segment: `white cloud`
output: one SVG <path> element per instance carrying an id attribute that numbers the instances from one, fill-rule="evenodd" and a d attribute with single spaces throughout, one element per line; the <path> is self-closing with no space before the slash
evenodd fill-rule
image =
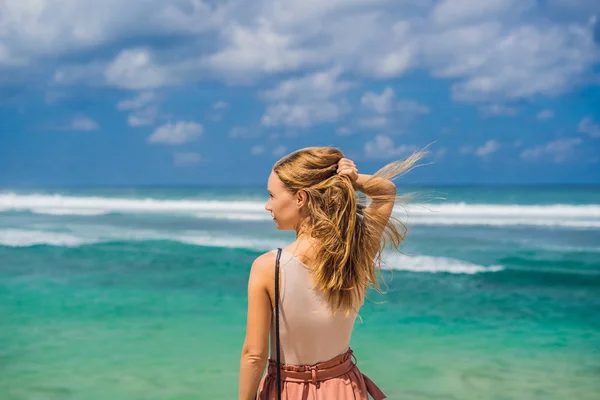
<path id="1" fill-rule="evenodd" d="M 309 101 L 328 99 L 346 91 L 352 87 L 352 83 L 345 81 L 339 81 L 340 76 L 342 71 L 339 67 L 335 67 L 328 70 L 309 74 L 302 77 L 285 80 L 278 84 L 274 89 L 263 92 L 263 97 L 267 100 L 272 101 L 294 99 L 294 100 Z"/>
<path id="2" fill-rule="evenodd" d="M 102 77 L 107 64 L 99 61 L 93 61 L 89 63 L 77 65 L 64 65 L 59 67 L 54 73 L 52 79 L 54 83 L 62 85 L 70 85 L 85 84 L 91 86 L 98 85 L 104 82 Z"/>
<path id="3" fill-rule="evenodd" d="M 380 115 L 360 118 L 358 121 L 358 125 L 364 128 L 380 128 L 389 124 L 392 119 L 396 123 L 407 125 L 416 116 L 429 113 L 430 108 L 416 101 L 408 99 L 403 99 L 396 101 L 393 88 L 388 87 L 380 94 L 373 92 L 366 92 L 361 99 L 361 105 Z"/>
<path id="4" fill-rule="evenodd" d="M 241 138 L 246 137 L 249 131 L 247 128 L 243 127 L 234 127 L 230 129 L 229 134 L 228 136 L 232 138 Z"/>
<path id="5" fill-rule="evenodd" d="M 597 1 L 534 0 L 448 0 L 440 2 L 339 0 L 325 2 L 289 0 L 285 2 L 234 0 L 224 3 L 195 0 L 108 0 L 101 2 L 89 0 L 4 0 L 0 31 L 0 66 L 20 59 L 21 64 L 28 61 L 37 78 L 40 65 L 58 65 L 54 81 L 64 83 L 98 82 L 125 89 L 146 89 L 216 77 L 231 81 L 253 82 L 264 75 L 279 76 L 309 69 L 327 70 L 337 65 L 350 76 L 373 78 L 397 77 L 412 69 L 422 69 L 427 75 L 450 80 L 454 100 L 492 103 L 540 95 L 555 95 L 585 82 L 600 57 L 594 31 L 598 27 L 588 21 L 600 8 Z M 145 47 L 126 49 L 112 61 L 103 58 L 106 49 L 125 43 L 139 43 Z M 153 46 L 149 38 L 169 38 L 171 46 Z M 63 60 L 85 58 L 82 65 L 62 66 Z"/>
<path id="6" fill-rule="evenodd" d="M 178 152 L 173 154 L 173 159 L 174 165 L 179 166 L 188 166 L 195 165 L 199 163 L 203 160 L 201 156 L 197 153 L 193 152 Z"/>
<path id="7" fill-rule="evenodd" d="M 496 151 L 500 148 L 500 144 L 497 141 L 493 140 L 488 140 L 484 145 L 479 147 L 475 150 L 475 154 L 479 157 L 485 157 L 491 154 Z"/>
<path id="8" fill-rule="evenodd" d="M 339 127 L 336 131 L 337 134 L 341 136 L 348 136 L 352 134 L 353 132 L 349 128 L 345 127 Z"/>
<path id="9" fill-rule="evenodd" d="M 283 81 L 273 89 L 262 93 L 262 97 L 271 103 L 267 108 L 261 119 L 262 124 L 269 127 L 278 126 L 285 126 L 295 128 L 307 128 L 317 124 L 337 121 L 341 116 L 350 111 L 350 104 L 344 99 L 338 100 L 333 98 L 347 90 L 352 86 L 351 82 L 339 81 L 341 71 L 338 67 L 329 70 L 313 73 L 304 76 Z"/>
<path id="10" fill-rule="evenodd" d="M 124 111 L 132 110 L 133 114 L 129 115 L 127 121 L 129 126 L 134 127 L 150 126 L 154 124 L 159 115 L 159 109 L 153 104 L 157 99 L 155 94 L 150 91 L 145 91 L 140 93 L 135 97 L 123 100 L 117 103 L 117 109 Z"/>
<path id="11" fill-rule="evenodd" d="M 394 103 L 390 95 L 390 91 L 385 92 L 379 96 L 363 96 L 362 101 L 363 105 L 367 104 L 379 113 L 379 115 L 359 118 L 357 122 L 359 127 L 374 129 L 390 125 L 394 125 L 396 128 L 403 127 L 410 124 L 416 117 L 429 113 L 430 111 L 428 107 L 416 101 L 408 99 L 403 99 Z"/>
<path id="12" fill-rule="evenodd" d="M 520 111 L 518 108 L 500 104 L 493 104 L 489 105 L 480 107 L 480 111 L 483 115 L 488 116 L 516 116 Z"/>
<path id="13" fill-rule="evenodd" d="M 388 120 L 386 117 L 380 116 L 376 116 L 378 117 L 364 118 L 360 119 L 358 122 L 359 126 L 366 128 L 380 128 L 388 124 Z"/>
<path id="14" fill-rule="evenodd" d="M 327 102 L 300 104 L 279 103 L 268 107 L 263 116 L 261 121 L 263 125 L 270 127 L 279 126 L 284 126 L 302 128 L 306 128 L 321 123 L 334 122 L 349 111 L 349 105 L 342 103 L 339 104 L 326 101 Z"/>
<path id="15" fill-rule="evenodd" d="M 319 0 L 289 0 L 283 3 L 275 3 L 271 9 L 274 19 L 286 25 L 295 25 L 301 27 L 307 21 L 329 16 L 336 13 L 356 11 L 361 12 L 373 5 L 379 5 L 385 3 L 385 1 L 377 0 L 330 0 L 326 2 L 322 2 Z"/>
<path id="16" fill-rule="evenodd" d="M 406 100 L 399 100 L 396 106 L 397 111 L 406 116 L 414 116 L 422 114 L 428 114 L 430 111 L 429 107 L 418 102 L 417 101 L 405 99 Z"/>
<path id="17" fill-rule="evenodd" d="M 67 125 L 57 126 L 50 129 L 56 129 L 66 131 L 94 131 L 100 129 L 100 127 L 97 122 L 90 118 L 84 115 L 79 114 L 75 116 Z"/>
<path id="18" fill-rule="evenodd" d="M 128 117 L 128 125 L 134 127 L 148 126 L 153 125 L 158 117 L 159 113 L 158 109 L 155 107 L 148 107 L 137 111 L 133 114 Z"/>
<path id="19" fill-rule="evenodd" d="M 74 118 L 70 123 L 68 127 L 69 130 L 82 131 L 90 131 L 99 129 L 98 123 L 88 117 L 83 115 L 79 115 Z"/>
<path id="20" fill-rule="evenodd" d="M 536 116 L 537 119 L 540 120 L 546 120 L 551 119 L 554 117 L 554 113 L 553 111 L 548 109 L 543 109 L 545 110 L 541 110 Z"/>
<path id="21" fill-rule="evenodd" d="M 26 65 L 27 63 L 26 59 L 15 57 L 7 46 L 0 41 L 0 66 L 14 67 Z"/>
<path id="22" fill-rule="evenodd" d="M 102 60 L 97 60 L 87 63 L 62 65 L 57 68 L 52 79 L 54 83 L 64 85 L 77 85 L 96 86 L 105 85 L 122 89 L 137 90 L 147 90 L 199 80 L 197 64 L 188 60 L 182 61 L 174 61 L 167 58 L 168 62 L 160 63 L 155 60 L 155 56 L 151 49 L 147 48 L 124 49 L 110 61 Z"/>
<path id="23" fill-rule="evenodd" d="M 229 132 L 228 136 L 232 138 L 248 139 L 253 138 L 260 136 L 260 131 L 254 128 L 237 126 L 230 129 Z"/>
<path id="24" fill-rule="evenodd" d="M 127 120 L 129 126 L 134 127 L 148 126 L 153 124 L 153 119 L 149 119 L 142 117 L 134 115 L 130 115 Z"/>
<path id="25" fill-rule="evenodd" d="M 579 22 L 561 23 L 555 20 L 547 24 L 529 16 L 542 15 L 544 8 L 533 1 L 502 1 L 476 2 L 463 0 L 458 2 L 443 2 L 438 9 L 429 8 L 425 3 L 405 5 L 390 10 L 372 2 L 370 7 L 364 6 L 360 11 L 337 14 L 299 15 L 292 24 L 279 24 L 277 15 L 264 14 L 265 18 L 273 22 L 272 26 L 300 38 L 296 43 L 309 43 L 329 57 L 319 61 L 323 65 L 333 62 L 340 64 L 347 70 L 354 70 L 370 77 L 387 77 L 400 75 L 410 68 L 422 68 L 432 71 L 435 76 L 459 81 L 452 86 L 454 99 L 466 101 L 498 100 L 528 97 L 535 94 L 555 94 L 569 89 L 599 58 L 591 27 Z M 310 40 L 316 37 L 328 37 L 328 42 Z"/>
<path id="26" fill-rule="evenodd" d="M 34 65 L 36 60 L 45 57 L 53 58 L 117 42 L 121 39 L 187 33 L 199 33 L 217 25 L 219 12 L 211 12 L 211 8 L 199 0 L 183 1 L 146 0 L 142 2 L 137 0 L 105 0 L 101 2 L 93 0 L 7 0 L 2 2 L 2 18 L 0 22 L 0 36 L 12 59 L 19 59 Z"/>
<path id="27" fill-rule="evenodd" d="M 487 18 L 497 19 L 505 14 L 510 13 L 515 14 L 531 8 L 536 4 L 531 0 L 488 0 L 484 1 L 470 0 L 444 0 L 437 3 L 432 13 L 433 21 L 438 24 L 455 24 L 472 22 Z"/>
<path id="28" fill-rule="evenodd" d="M 268 74 L 286 71 L 293 71 L 305 66 L 322 57 L 319 52 L 312 49 L 303 49 L 298 43 L 298 38 L 294 35 L 276 31 L 271 23 L 265 18 L 260 18 L 257 27 L 246 27 L 234 22 L 226 25 L 221 32 L 227 43 L 224 48 L 209 56 L 206 60 L 207 65 L 219 74 L 223 74 L 233 79 L 245 80 L 252 76 L 264 73 Z"/>
<path id="29" fill-rule="evenodd" d="M 413 145 L 402 145 L 396 146 L 390 137 L 383 135 L 377 135 L 374 140 L 366 142 L 364 148 L 365 155 L 370 158 L 379 158 L 384 159 L 388 158 L 405 156 L 417 150 L 417 147 Z"/>
<path id="30" fill-rule="evenodd" d="M 373 110 L 378 113 L 383 114 L 389 113 L 393 109 L 394 95 L 394 90 L 388 86 L 381 94 L 379 94 L 372 92 L 368 92 L 364 93 L 361 99 L 361 104 L 366 107 Z"/>
<path id="31" fill-rule="evenodd" d="M 212 109 L 207 112 L 207 118 L 213 121 L 217 122 L 222 120 L 224 115 L 226 111 L 229 107 L 229 103 L 228 103 L 224 101 L 218 101 L 214 103 L 213 103 L 211 108 Z"/>
<path id="32" fill-rule="evenodd" d="M 474 152 L 474 150 L 473 146 L 467 145 L 465 146 L 461 146 L 459 150 L 460 153 L 463 154 L 470 154 Z"/>
<path id="33" fill-rule="evenodd" d="M 600 10 L 600 6 L 596 0 L 546 0 L 545 3 L 547 4 L 551 11 L 564 15 L 564 14 L 577 16 L 583 18 L 590 18 L 592 21 L 596 15 Z"/>
<path id="34" fill-rule="evenodd" d="M 167 71 L 153 62 L 151 52 L 147 49 L 135 48 L 121 51 L 117 56 L 107 67 L 105 71 L 105 79 L 108 84 L 116 87 L 128 89 L 139 90 L 157 88 L 174 82 L 174 77 Z"/>
<path id="35" fill-rule="evenodd" d="M 223 101 L 218 101 L 214 103 L 212 107 L 215 110 L 223 110 L 228 108 L 229 106 L 229 104 L 227 102 Z"/>
<path id="36" fill-rule="evenodd" d="M 157 128 L 152 135 L 148 137 L 148 142 L 153 143 L 161 143 L 173 145 L 178 145 L 196 140 L 200 137 L 203 131 L 203 126 L 200 124 L 195 122 L 177 121 L 179 122 L 165 124 Z"/>
<path id="37" fill-rule="evenodd" d="M 586 134 L 593 138 L 600 138 L 600 125 L 594 122 L 591 117 L 586 117 L 581 120 L 578 126 L 578 132 Z"/>
<path id="38" fill-rule="evenodd" d="M 265 147 L 260 145 L 256 145 L 251 148 L 251 154 L 254 155 L 260 155 L 264 153 L 265 151 Z"/>
<path id="39" fill-rule="evenodd" d="M 287 148 L 285 146 L 281 145 L 279 145 L 273 150 L 272 154 L 275 156 L 279 157 L 283 156 L 286 152 Z"/>
<path id="40" fill-rule="evenodd" d="M 403 74 L 414 64 L 416 64 L 415 60 L 415 51 L 408 46 L 398 50 L 394 50 L 380 57 L 378 61 L 374 66 L 372 72 L 375 77 L 380 78 L 388 78 L 397 77 Z"/>
<path id="41" fill-rule="evenodd" d="M 555 163 L 562 163 L 572 156 L 575 147 L 582 143 L 582 138 L 566 138 L 549 142 L 545 145 L 541 145 L 526 149 L 521 154 L 521 158 L 525 160 L 534 160 L 545 157 L 549 157 Z"/>
<path id="42" fill-rule="evenodd" d="M 486 23 L 473 28 L 458 28 L 458 32 L 449 32 L 430 38 L 435 44 L 425 45 L 436 75 L 441 77 L 458 78 L 459 82 L 453 85 L 452 94 L 454 99 L 464 101 L 484 101 L 494 99 L 513 99 L 530 97 L 535 94 L 552 95 L 560 93 L 572 86 L 588 67 L 598 60 L 598 53 L 590 28 L 573 25 L 569 26 L 525 25 L 507 28 L 497 23 Z M 441 50 L 447 46 L 452 46 L 452 50 Z"/>
<path id="43" fill-rule="evenodd" d="M 153 92 L 148 91 L 139 93 L 136 97 L 120 101 L 117 105 L 117 109 L 122 110 L 135 110 L 143 107 L 147 105 L 155 100 L 155 96 Z"/>
<path id="44" fill-rule="evenodd" d="M 94 120 L 82 114 L 78 114 L 71 119 L 67 122 L 59 123 L 52 123 L 44 127 L 44 129 L 52 130 L 65 131 L 91 131 L 100 129 L 99 124 Z"/>
<path id="45" fill-rule="evenodd" d="M 473 154 L 479 157 L 484 158 L 493 153 L 497 151 L 501 146 L 496 140 L 489 140 L 482 145 L 483 146 L 476 147 L 469 145 L 461 146 L 458 153 L 466 155 Z"/>

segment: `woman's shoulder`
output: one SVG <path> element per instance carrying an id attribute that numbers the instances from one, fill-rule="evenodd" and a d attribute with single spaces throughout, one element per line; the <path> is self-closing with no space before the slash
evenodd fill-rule
<path id="1" fill-rule="evenodd" d="M 252 265 L 252 270 L 258 273 L 262 272 L 271 274 L 274 273 L 274 270 L 277 256 L 279 248 L 275 248 L 256 257 Z M 281 248 L 282 252 L 282 259 L 284 256 L 284 254 L 292 254 L 288 249 L 293 245 L 291 244 Z"/>
<path id="2" fill-rule="evenodd" d="M 252 264 L 250 274 L 250 278 L 259 279 L 272 276 L 274 272 L 276 257 L 275 251 L 271 250 L 256 257 Z"/>
<path id="3" fill-rule="evenodd" d="M 253 263 L 252 265 L 254 269 L 255 265 L 258 268 L 265 268 L 269 267 L 270 264 L 275 265 L 276 251 L 271 250 L 262 254 L 254 259 Z"/>

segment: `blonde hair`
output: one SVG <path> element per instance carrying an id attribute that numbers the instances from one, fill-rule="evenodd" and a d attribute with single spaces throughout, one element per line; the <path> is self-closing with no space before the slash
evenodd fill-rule
<path id="1" fill-rule="evenodd" d="M 316 290 L 325 294 L 327 302 L 333 312 L 341 311 L 347 314 L 356 308 L 357 300 L 362 300 L 369 285 L 381 293 L 376 271 L 380 266 L 382 253 L 388 242 L 398 250 L 407 232 L 406 226 L 395 217 L 383 218 L 376 213 L 365 212 L 368 207 L 359 198 L 349 177 L 337 174 L 338 163 L 344 156 L 340 150 L 330 147 L 311 147 L 299 150 L 286 156 L 277 162 L 273 169 L 286 188 L 294 194 L 299 190 L 306 191 L 308 216 L 303 219 L 299 230 L 311 236 L 316 242 L 316 252 L 311 271 Z M 420 151 L 414 153 L 404 160 L 391 162 L 378 171 L 363 185 L 366 192 L 377 185 L 381 178 L 392 180 L 409 170 L 426 152 Z M 400 197 L 395 194 L 369 196 L 373 202 L 404 200 L 412 196 L 406 195 Z"/>

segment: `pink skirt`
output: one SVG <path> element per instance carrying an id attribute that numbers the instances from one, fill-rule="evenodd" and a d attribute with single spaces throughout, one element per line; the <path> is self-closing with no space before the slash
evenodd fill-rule
<path id="1" fill-rule="evenodd" d="M 356 365 L 355 358 L 350 348 L 347 352 L 327 361 L 310 366 L 306 365 L 281 365 L 281 399 L 294 400 L 332 399 L 341 400 L 369 400 L 369 395 L 376 400 L 381 400 L 386 398 L 383 392 L 368 377 L 361 373 Z M 258 400 L 277 400 L 277 392 L 276 364 L 274 360 L 269 360 L 268 372 L 262 380 L 259 386 L 258 395 Z"/>

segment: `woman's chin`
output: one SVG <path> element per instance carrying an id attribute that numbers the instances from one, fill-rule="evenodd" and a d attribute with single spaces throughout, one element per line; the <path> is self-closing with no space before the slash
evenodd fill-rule
<path id="1" fill-rule="evenodd" d="M 274 219 L 273 218 L 273 222 L 274 222 L 277 229 L 280 230 L 285 230 L 285 228 L 280 224 L 278 220 Z"/>

